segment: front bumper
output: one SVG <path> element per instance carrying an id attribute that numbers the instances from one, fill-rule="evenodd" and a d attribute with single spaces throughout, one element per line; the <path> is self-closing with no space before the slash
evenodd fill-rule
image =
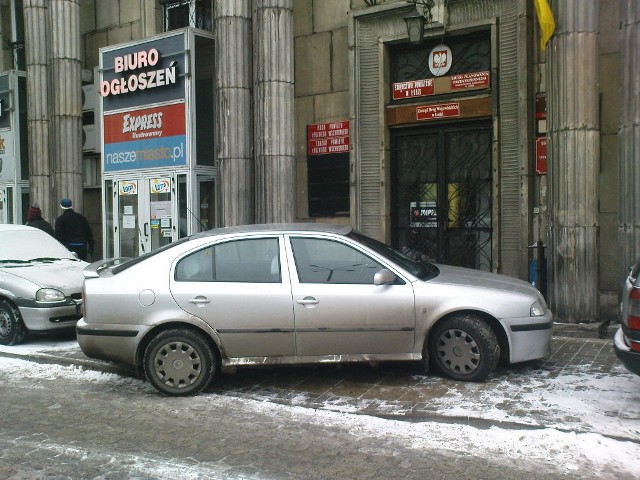
<path id="1" fill-rule="evenodd" d="M 17 305 L 25 325 L 29 331 L 44 331 L 62 329 L 73 327 L 81 317 L 79 310 L 79 305 L 73 304 L 74 305 L 51 306 L 43 307 L 23 306 Z"/>
<path id="2" fill-rule="evenodd" d="M 622 327 L 620 327 L 614 336 L 613 343 L 616 355 L 623 365 L 631 372 L 640 376 L 640 353 L 631 350 L 625 341 L 624 333 Z"/>
<path id="3" fill-rule="evenodd" d="M 515 363 L 539 359 L 551 355 L 551 341 L 552 337 L 553 315 L 549 309 L 544 316 L 534 317 L 503 319 L 501 322 L 505 329 L 510 345 L 510 355 L 509 359 L 510 363 Z"/>

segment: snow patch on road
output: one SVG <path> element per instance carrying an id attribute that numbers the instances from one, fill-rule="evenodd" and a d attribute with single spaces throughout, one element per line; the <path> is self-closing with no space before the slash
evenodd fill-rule
<path id="1" fill-rule="evenodd" d="M 616 440 L 597 433 L 580 433 L 561 431 L 561 424 L 554 428 L 524 429 L 507 429 L 494 426 L 482 430 L 468 425 L 433 422 L 411 422 L 385 419 L 354 413 L 347 405 L 343 411 L 336 411 L 336 405 L 327 404 L 327 409 L 317 409 L 296 405 L 296 399 L 292 400 L 293 405 L 282 405 L 271 402 L 209 393 L 200 395 L 197 399 L 215 408 L 244 409 L 267 416 L 345 429 L 355 437 L 386 437 L 413 449 L 439 449 L 462 455 L 482 456 L 527 464 L 544 462 L 563 469 L 568 474 L 591 471 L 601 478 L 620 478 L 621 471 L 625 478 L 636 478 L 640 468 L 640 431 L 637 421 L 632 421 L 632 426 L 628 433 L 638 438 L 638 442 Z M 595 427 L 612 419 L 599 413 L 608 393 L 617 394 L 637 389 L 639 385 L 634 376 L 608 377 L 604 379 L 591 378 L 586 375 L 568 375 L 550 379 L 526 395 L 522 408 L 563 409 L 583 418 L 584 423 Z M 149 392 L 155 391 L 145 382 L 109 373 L 102 373 L 71 366 L 38 363 L 12 358 L 0 358 L 0 368 L 5 371 L 19 371 L 19 377 L 45 380 L 52 379 L 81 382 L 96 382 L 126 386 Z M 438 412 L 451 416 L 476 415 L 473 398 L 452 395 L 451 403 L 443 403 Z M 495 401 L 507 401 L 517 393 L 522 399 L 522 392 L 515 392 L 516 385 L 500 385 L 504 397 Z M 498 408 L 483 412 L 483 418 L 506 420 Z M 140 459 L 140 468 L 148 472 L 154 463 L 154 459 Z M 13 381 L 13 377 L 6 375 L 0 384 L 4 387 Z M 575 398 L 575 391 L 588 392 L 581 398 Z M 176 464 L 178 470 L 186 465 Z"/>

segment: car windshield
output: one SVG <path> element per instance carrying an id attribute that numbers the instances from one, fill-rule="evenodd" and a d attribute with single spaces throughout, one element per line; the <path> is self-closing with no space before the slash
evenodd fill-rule
<path id="1" fill-rule="evenodd" d="M 11 263 L 22 263 L 36 261 L 51 261 L 61 259 L 77 260 L 72 253 L 56 240 L 48 234 L 40 230 L 34 228 L 29 230 L 12 230 L 0 232 L 0 263 L 4 264 Z"/>
<path id="2" fill-rule="evenodd" d="M 354 231 L 351 231 L 348 236 L 363 244 L 392 261 L 420 279 L 426 281 L 436 277 L 439 273 L 439 269 L 433 264 L 426 262 L 418 262 L 408 257 L 402 253 L 381 242 Z"/>

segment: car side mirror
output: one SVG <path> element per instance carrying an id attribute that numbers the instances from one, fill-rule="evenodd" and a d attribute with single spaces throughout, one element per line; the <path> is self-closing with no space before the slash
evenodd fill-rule
<path id="1" fill-rule="evenodd" d="M 387 269 L 382 269 L 374 274 L 374 285 L 380 285 L 391 284 L 396 281 L 397 277 L 394 273 Z"/>

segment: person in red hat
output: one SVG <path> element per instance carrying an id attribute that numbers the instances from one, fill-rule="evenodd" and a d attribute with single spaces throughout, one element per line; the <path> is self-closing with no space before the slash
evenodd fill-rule
<path id="1" fill-rule="evenodd" d="M 39 205 L 34 203 L 33 205 L 29 207 L 27 214 L 27 221 L 25 225 L 37 228 L 42 230 L 49 234 L 53 237 L 55 237 L 53 228 L 50 223 L 43 219 L 41 211 Z"/>

